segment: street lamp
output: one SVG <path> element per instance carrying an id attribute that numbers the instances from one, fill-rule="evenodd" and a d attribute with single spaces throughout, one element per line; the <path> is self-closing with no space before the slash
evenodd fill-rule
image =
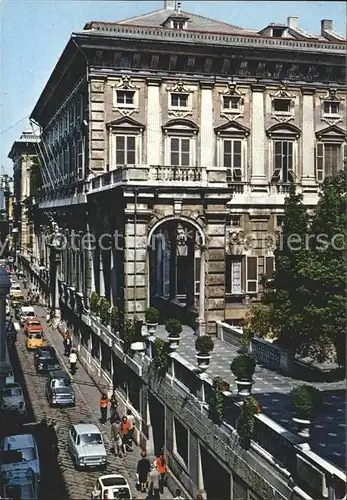
<path id="1" fill-rule="evenodd" d="M 11 365 L 9 361 L 7 348 L 6 329 L 6 298 L 10 291 L 11 283 L 7 272 L 5 268 L 1 266 L 0 271 L 0 374 L 4 374 L 6 375 Z"/>

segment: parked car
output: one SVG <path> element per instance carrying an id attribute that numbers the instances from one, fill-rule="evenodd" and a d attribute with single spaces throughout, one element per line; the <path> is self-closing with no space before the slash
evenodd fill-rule
<path id="1" fill-rule="evenodd" d="M 0 470 L 3 476 L 15 469 L 19 461 L 28 469 L 30 468 L 33 472 L 38 480 L 40 479 L 40 467 L 38 450 L 35 438 L 30 434 L 24 434 L 20 435 L 16 435 L 6 436 L 3 440 L 0 447 L 2 455 L 6 452 L 11 452 L 20 458 L 20 460 L 6 461 L 6 463 L 2 462 Z M 12 452 L 18 452 L 17 454 Z"/>
<path id="2" fill-rule="evenodd" d="M 2 387 L 1 394 L 0 405 L 2 410 L 15 410 L 21 417 L 25 417 L 27 413 L 23 392 L 20 385 L 17 383 L 10 383 L 6 384 Z"/>
<path id="3" fill-rule="evenodd" d="M 38 366 L 37 373 L 40 374 L 48 375 L 51 371 L 55 371 L 61 369 L 60 364 L 57 358 L 47 358 L 42 360 Z"/>
<path id="4" fill-rule="evenodd" d="M 55 371 L 51 371 L 49 374 L 47 383 L 46 388 L 46 395 L 50 406 L 75 406 L 75 393 L 73 388 L 71 384 L 71 380 L 68 374 L 62 370 Z"/>
<path id="5" fill-rule="evenodd" d="M 12 469 L 3 474 L 3 478 L 1 482 L 2 486 L 0 489 L 0 498 L 28 500 L 37 500 L 39 497 L 39 482 L 33 470 L 25 464 L 19 462 L 12 465 Z"/>
<path id="6" fill-rule="evenodd" d="M 132 499 L 131 491 L 128 483 L 122 475 L 118 474 L 112 474 L 108 475 L 105 475 L 98 478 L 94 486 L 91 496 L 93 500 L 100 499 Z"/>
<path id="7" fill-rule="evenodd" d="M 34 363 L 36 370 L 38 366 L 42 359 L 47 359 L 56 358 L 56 352 L 53 346 L 47 344 L 43 347 L 38 348 L 35 352 L 34 355 Z"/>
<path id="8" fill-rule="evenodd" d="M 44 338 L 42 333 L 29 333 L 26 340 L 26 346 L 28 350 L 33 350 L 44 346 L 45 345 Z"/>
<path id="9" fill-rule="evenodd" d="M 22 291 L 19 283 L 13 283 L 11 284 L 10 293 L 10 298 L 13 299 L 24 299 L 24 295 Z"/>
<path id="10" fill-rule="evenodd" d="M 107 460 L 107 455 L 102 435 L 97 426 L 93 424 L 75 424 L 70 427 L 68 438 L 68 448 L 75 466 L 77 470 L 84 468 L 97 467 L 106 468 Z"/>
<path id="11" fill-rule="evenodd" d="M 36 332 L 40 333 L 43 332 L 43 327 L 39 318 L 37 317 L 33 317 L 31 318 L 27 318 L 24 324 L 24 332 L 26 335 L 30 332 Z"/>
<path id="12" fill-rule="evenodd" d="M 25 325 L 24 324 L 27 319 L 36 317 L 35 311 L 33 307 L 31 306 L 22 306 L 20 310 L 20 321 L 21 325 Z"/>

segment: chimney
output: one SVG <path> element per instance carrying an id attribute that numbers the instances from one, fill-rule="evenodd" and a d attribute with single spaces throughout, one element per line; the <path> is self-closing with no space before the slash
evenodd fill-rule
<path id="1" fill-rule="evenodd" d="M 332 20 L 324 19 L 322 20 L 321 21 L 321 35 L 323 35 L 325 30 L 333 30 L 333 22 Z"/>
<path id="2" fill-rule="evenodd" d="M 175 4 L 176 4 L 175 0 L 164 0 L 164 9 L 167 10 L 175 10 Z"/>
<path id="3" fill-rule="evenodd" d="M 295 30 L 298 26 L 298 23 L 299 17 L 292 16 L 287 18 L 287 25 L 291 28 Z"/>

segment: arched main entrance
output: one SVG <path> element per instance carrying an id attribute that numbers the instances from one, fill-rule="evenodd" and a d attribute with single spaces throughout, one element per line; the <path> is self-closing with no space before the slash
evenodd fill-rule
<path id="1" fill-rule="evenodd" d="M 163 318 L 176 317 L 184 324 L 198 330 L 198 334 L 205 334 L 205 236 L 200 226 L 194 222 L 180 218 L 169 218 L 156 224 L 151 230 L 148 236 L 148 262 L 149 284 L 148 304 L 159 309 Z"/>

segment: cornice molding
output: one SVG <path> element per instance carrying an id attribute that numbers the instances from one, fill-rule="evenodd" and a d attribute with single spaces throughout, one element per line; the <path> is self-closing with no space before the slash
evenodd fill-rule
<path id="1" fill-rule="evenodd" d="M 315 88 L 307 87 L 302 87 L 301 90 L 302 95 L 309 95 L 311 96 L 315 94 L 316 90 Z"/>
<path id="2" fill-rule="evenodd" d="M 162 83 L 162 79 L 160 78 L 146 78 L 146 82 L 148 86 L 160 86 Z"/>
<path id="3" fill-rule="evenodd" d="M 264 92 L 266 87 L 265 85 L 261 84 L 251 84 L 251 88 L 252 92 Z"/>

